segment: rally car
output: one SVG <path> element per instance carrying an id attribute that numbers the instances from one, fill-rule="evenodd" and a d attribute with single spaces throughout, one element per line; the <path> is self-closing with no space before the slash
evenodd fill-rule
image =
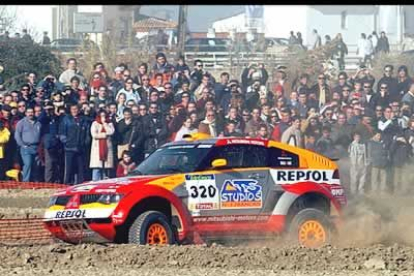
<path id="1" fill-rule="evenodd" d="M 78 185 L 59 191 L 51 197 L 44 219 L 46 226 L 55 238 L 71 243 L 86 242 L 107 242 L 145 244 L 175 244 L 204 243 L 229 239 L 246 239 L 271 238 L 275 235 L 286 234 L 293 242 L 309 247 L 319 247 L 330 241 L 341 220 L 341 211 L 346 204 L 346 198 L 339 177 L 338 167 L 332 160 L 309 151 L 273 141 L 245 138 L 229 138 L 197 139 L 193 137 L 184 141 L 168 143 L 158 149 L 140 164 L 129 176 Z"/>

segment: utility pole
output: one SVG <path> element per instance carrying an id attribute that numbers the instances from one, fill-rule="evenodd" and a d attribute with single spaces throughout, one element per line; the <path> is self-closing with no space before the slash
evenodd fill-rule
<path id="1" fill-rule="evenodd" d="M 177 30 L 178 45 L 177 48 L 177 57 L 181 56 L 184 54 L 186 38 L 187 26 L 187 18 L 188 6 L 186 5 L 180 5 L 179 8 L 179 16 Z"/>

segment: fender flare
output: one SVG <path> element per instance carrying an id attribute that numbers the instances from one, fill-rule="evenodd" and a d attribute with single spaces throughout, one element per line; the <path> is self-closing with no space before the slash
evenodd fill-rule
<path id="1" fill-rule="evenodd" d="M 124 223 L 128 217 L 130 212 L 133 207 L 143 200 L 147 198 L 153 197 L 157 197 L 162 198 L 168 201 L 177 211 L 180 217 L 182 223 L 182 227 L 184 236 L 186 236 L 190 229 L 192 223 L 190 219 L 191 216 L 180 198 L 179 198 L 172 192 L 168 190 L 158 186 L 150 185 L 146 185 L 141 188 L 128 194 L 120 201 L 118 205 L 113 212 L 112 217 L 115 218 L 114 223 L 116 225 L 120 225 Z"/>

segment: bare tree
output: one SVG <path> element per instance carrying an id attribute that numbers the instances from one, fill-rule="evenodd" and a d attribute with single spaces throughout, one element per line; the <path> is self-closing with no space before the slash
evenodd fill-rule
<path id="1" fill-rule="evenodd" d="M 6 31 L 8 31 L 14 27 L 17 20 L 17 11 L 15 7 L 13 7 L 6 5 L 0 5 L 0 33 L 2 33 Z"/>

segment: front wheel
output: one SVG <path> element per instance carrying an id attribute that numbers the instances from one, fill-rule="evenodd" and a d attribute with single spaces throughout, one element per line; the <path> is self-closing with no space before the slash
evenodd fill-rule
<path id="1" fill-rule="evenodd" d="M 317 248 L 322 246 L 330 242 L 332 237 L 333 229 L 332 225 L 328 216 L 320 210 L 312 208 L 308 208 L 300 211 L 293 219 L 289 229 L 289 233 L 291 240 L 300 245 L 311 248 Z"/>
<path id="2" fill-rule="evenodd" d="M 147 211 L 138 216 L 129 229 L 128 240 L 129 243 L 144 245 L 147 244 L 151 245 L 155 245 L 160 244 L 160 245 L 175 244 L 175 237 L 172 226 L 169 222 L 167 217 L 162 213 L 157 211 Z"/>

